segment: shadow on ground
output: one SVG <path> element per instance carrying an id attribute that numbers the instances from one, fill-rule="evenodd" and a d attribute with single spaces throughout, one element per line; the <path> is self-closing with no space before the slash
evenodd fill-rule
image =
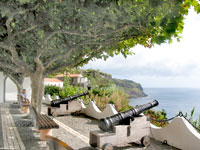
<path id="1" fill-rule="evenodd" d="M 3 146 L 4 148 L 3 141 L 3 137 L 2 130 L 2 126 L 1 113 L 1 107 L 0 109 L 0 150 Z"/>
<path id="2" fill-rule="evenodd" d="M 40 134 L 32 130 L 33 126 L 30 119 L 28 115 L 21 113 L 22 112 L 18 109 L 14 108 L 11 108 L 9 109 L 14 121 L 18 131 L 26 149 L 29 150 L 46 150 L 46 142 L 40 140 Z"/>

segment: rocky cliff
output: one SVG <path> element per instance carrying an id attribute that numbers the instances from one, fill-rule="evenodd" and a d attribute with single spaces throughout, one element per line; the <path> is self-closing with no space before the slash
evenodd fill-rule
<path id="1" fill-rule="evenodd" d="M 143 92 L 143 90 L 142 86 L 138 83 L 135 82 L 131 80 L 128 80 L 124 79 L 124 80 L 112 78 L 114 79 L 112 79 L 116 85 L 124 89 L 124 90 L 130 97 L 135 98 L 148 96 Z"/>
<path id="2" fill-rule="evenodd" d="M 120 88 L 124 90 L 129 96 L 129 97 L 134 98 L 143 97 L 147 96 L 143 91 L 143 89 L 141 85 L 140 84 L 133 81 L 124 79 L 124 80 L 112 78 L 112 75 L 98 71 L 98 70 L 89 69 L 87 70 L 82 71 L 84 76 L 87 76 L 91 83 L 91 86 L 96 87 L 94 86 L 104 87 L 108 87 L 114 85 L 115 85 Z"/>

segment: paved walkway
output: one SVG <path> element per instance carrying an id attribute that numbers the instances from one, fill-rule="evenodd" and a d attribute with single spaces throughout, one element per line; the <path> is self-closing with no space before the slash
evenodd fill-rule
<path id="1" fill-rule="evenodd" d="M 32 130 L 32 127 L 24 127 L 19 124 L 26 122 L 30 122 L 30 118 L 26 115 L 22 113 L 19 109 L 9 107 L 9 104 L 0 104 L 0 149 L 4 149 L 6 150 L 11 149 L 22 150 L 26 149 L 27 150 L 46 150 L 46 142 L 40 140 L 40 135 Z M 65 116 L 60 116 L 53 119 L 60 125 L 59 129 L 53 129 L 53 136 L 63 141 L 76 150 L 94 150 L 94 148 L 90 147 L 89 142 L 89 133 L 94 130 L 98 130 L 98 121 L 94 119 L 83 116 L 75 116 L 76 117 L 69 115 Z M 167 145 L 163 145 L 159 142 L 152 140 L 150 147 L 144 148 L 135 144 L 131 144 L 123 145 L 120 147 L 115 147 L 116 150 L 141 150 L 145 149 L 150 150 L 172 150 L 175 149 Z M 43 106 L 42 111 L 43 113 L 47 113 L 47 107 Z"/>
<path id="2" fill-rule="evenodd" d="M 3 149 L 14 149 L 25 150 L 25 147 L 20 136 L 19 137 L 19 133 L 16 127 L 13 119 L 10 113 L 8 108 L 1 108 L 0 111 L 1 109 L 1 114 L 2 128 L 3 144 L 4 145 Z"/>
<path id="3" fill-rule="evenodd" d="M 0 150 L 2 149 L 5 150 L 46 150 L 46 142 L 40 140 L 40 136 L 39 133 L 33 132 L 32 127 L 33 126 L 26 127 L 21 125 L 24 123 L 29 122 L 31 122 L 30 121 L 29 117 L 25 114 L 24 114 L 18 109 L 9 107 L 9 103 L 3 104 L 1 102 L 0 107 Z"/>

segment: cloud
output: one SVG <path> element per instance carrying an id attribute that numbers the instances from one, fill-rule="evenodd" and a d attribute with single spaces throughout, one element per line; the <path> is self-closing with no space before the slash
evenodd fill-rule
<path id="1" fill-rule="evenodd" d="M 185 21 L 184 30 L 182 34 L 183 37 L 180 42 L 175 41 L 171 44 L 167 44 L 157 45 L 150 49 L 139 46 L 132 48 L 132 49 L 137 55 L 129 56 L 126 60 L 122 55 L 116 56 L 105 61 L 101 60 L 91 61 L 88 65 L 84 66 L 85 69 L 90 68 L 98 69 L 104 72 L 110 73 L 114 77 L 124 79 L 124 78 L 133 80 L 140 83 L 146 87 L 200 87 L 200 43 L 199 39 L 200 31 L 200 15 L 198 15 L 191 9 Z"/>

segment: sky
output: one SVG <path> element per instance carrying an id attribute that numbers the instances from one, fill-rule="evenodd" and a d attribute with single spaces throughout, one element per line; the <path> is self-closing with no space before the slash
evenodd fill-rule
<path id="1" fill-rule="evenodd" d="M 160 45 L 157 45 L 150 49 L 149 48 L 145 48 L 139 45 L 131 49 L 135 54 L 126 58 L 121 55 L 115 56 L 110 58 L 105 61 L 101 60 L 90 61 L 88 64 L 83 67 L 83 69 L 87 69 L 91 68 L 94 69 L 98 69 L 103 72 L 111 74 L 113 78 L 126 79 L 132 80 L 136 82 L 141 84 L 143 88 L 158 87 L 171 87 L 186 88 L 184 87 L 193 88 L 200 88 L 200 14 L 196 15 L 198 14 L 191 9 L 188 16 L 186 16 L 184 28 L 183 32 L 181 36 L 183 37 L 179 43 L 175 39 L 172 44 L 165 43 Z"/>

